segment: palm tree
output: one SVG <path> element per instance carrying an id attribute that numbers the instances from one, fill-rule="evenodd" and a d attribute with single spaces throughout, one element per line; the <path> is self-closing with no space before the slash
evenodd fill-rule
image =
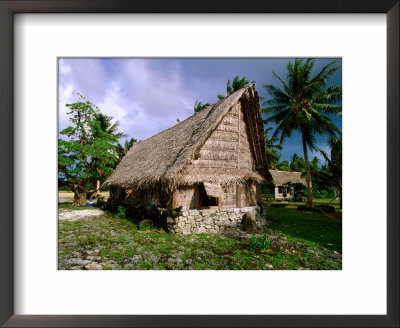
<path id="1" fill-rule="evenodd" d="M 304 159 L 301 157 L 296 154 L 298 153 L 294 153 L 291 158 L 290 167 L 291 171 L 293 171 L 304 172 L 305 164 Z"/>
<path id="2" fill-rule="evenodd" d="M 100 113 L 96 113 L 95 120 L 99 128 L 98 134 L 105 133 L 113 137 L 113 138 L 117 144 L 118 139 L 122 138 L 127 137 L 127 135 L 118 131 L 119 126 L 119 122 L 112 123 L 113 117 Z M 96 169 L 97 171 L 98 178 L 93 180 L 92 182 L 95 192 L 91 195 L 90 200 L 92 200 L 97 194 L 100 191 L 101 181 L 105 179 L 105 173 L 100 170 L 101 169 Z M 117 146 L 117 152 L 118 154 L 119 143 Z M 97 136 L 95 133 L 94 135 L 95 139 Z"/>
<path id="3" fill-rule="evenodd" d="M 337 138 L 332 136 L 328 138 L 328 144 L 330 148 L 330 158 L 323 150 L 319 150 L 327 162 L 328 169 L 327 171 L 319 170 L 314 173 L 323 179 L 325 183 L 332 186 L 336 188 L 339 194 L 340 204 L 340 208 L 342 208 L 342 137 Z"/>
<path id="4" fill-rule="evenodd" d="M 269 133 L 273 128 L 272 126 L 265 129 L 265 149 L 268 161 L 269 168 L 271 169 L 275 169 L 278 162 L 279 162 L 280 156 L 279 151 L 282 150 L 282 146 L 277 142 L 279 141 L 277 137 L 272 138 L 269 137 Z"/>
<path id="5" fill-rule="evenodd" d="M 221 100 L 232 94 L 237 91 L 246 86 L 250 83 L 244 75 L 240 80 L 239 76 L 235 76 L 231 84 L 231 80 L 228 80 L 227 83 L 227 94 L 226 96 L 219 94 L 217 96 L 219 100 Z"/>
<path id="6" fill-rule="evenodd" d="M 128 152 L 133 145 L 138 142 L 137 139 L 133 138 L 131 138 L 126 140 L 125 139 L 124 145 L 118 144 L 117 150 L 118 156 L 118 160 L 116 164 L 118 164 L 122 159 Z"/>
<path id="7" fill-rule="evenodd" d="M 310 166 L 309 163 L 307 146 L 311 149 L 316 149 L 315 144 L 315 136 L 327 133 L 333 135 L 341 131 L 334 125 L 326 114 L 337 114 L 341 112 L 341 106 L 336 104 L 342 98 L 342 88 L 338 86 L 327 87 L 327 83 L 339 68 L 337 61 L 333 61 L 328 64 L 319 71 L 315 76 L 311 77 L 315 61 L 314 59 L 297 59 L 293 62 L 288 62 L 287 67 L 288 73 L 286 82 L 273 71 L 273 76 L 281 82 L 282 89 L 270 84 L 263 86 L 272 98 L 264 102 L 264 113 L 272 115 L 265 121 L 274 122 L 277 126 L 273 137 L 279 136 L 281 145 L 286 138 L 291 136 L 293 131 L 298 131 L 301 133 L 303 150 L 306 169 L 306 176 L 308 192 L 307 201 L 307 206 L 312 206 L 312 186 Z"/>
<path id="8" fill-rule="evenodd" d="M 125 140 L 124 147 L 125 155 L 128 152 L 133 145 L 133 144 L 137 143 L 137 139 L 133 138 L 128 139 L 130 140 Z"/>
<path id="9" fill-rule="evenodd" d="M 127 137 L 127 135 L 118 131 L 119 126 L 119 122 L 117 121 L 114 123 L 112 123 L 113 117 L 100 113 L 96 114 L 96 121 L 99 122 L 100 126 L 100 130 L 113 136 L 118 140 L 118 139 L 122 138 Z"/>
<path id="10" fill-rule="evenodd" d="M 208 103 L 204 104 L 200 101 L 198 101 L 196 100 L 194 104 L 194 111 L 195 113 L 199 112 L 203 109 L 211 105 Z"/>

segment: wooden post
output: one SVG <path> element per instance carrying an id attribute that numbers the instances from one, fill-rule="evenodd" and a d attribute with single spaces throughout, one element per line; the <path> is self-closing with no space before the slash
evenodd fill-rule
<path id="1" fill-rule="evenodd" d="M 240 208 L 241 206 L 241 193 L 240 186 L 238 183 L 236 186 L 236 207 Z"/>
<path id="2" fill-rule="evenodd" d="M 175 189 L 172 194 L 172 208 L 174 209 L 178 207 L 177 204 L 177 192 Z"/>
<path id="3" fill-rule="evenodd" d="M 246 195 L 245 205 L 248 206 L 249 206 L 249 194 L 250 190 L 248 189 L 250 189 L 248 184 L 246 184 L 245 187 L 245 192 L 246 190 L 245 197 Z"/>
<path id="4" fill-rule="evenodd" d="M 197 183 L 195 186 L 195 209 L 199 209 L 200 206 L 199 201 L 199 186 Z"/>
<path id="5" fill-rule="evenodd" d="M 219 210 L 222 209 L 222 197 L 218 197 L 217 200 L 218 198 L 218 208 Z"/>
<path id="6" fill-rule="evenodd" d="M 258 185 L 255 185 L 256 189 L 256 197 L 257 203 L 263 204 L 262 191 L 262 186 L 260 184 L 256 184 Z"/>

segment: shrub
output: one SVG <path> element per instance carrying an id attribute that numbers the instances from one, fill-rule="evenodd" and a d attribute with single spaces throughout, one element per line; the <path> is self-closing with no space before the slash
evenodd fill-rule
<path id="1" fill-rule="evenodd" d="M 327 190 L 323 189 L 324 190 L 320 190 L 321 199 L 322 198 L 328 198 L 329 194 Z"/>
<path id="2" fill-rule="evenodd" d="M 68 186 L 61 186 L 57 189 L 60 191 L 71 191 L 70 187 Z"/>
<path id="3" fill-rule="evenodd" d="M 251 235 L 248 245 L 249 250 L 254 251 L 264 250 L 268 249 L 271 243 L 267 235 L 263 235 L 258 237 L 254 235 Z"/>
<path id="4" fill-rule="evenodd" d="M 103 209 L 105 207 L 106 203 L 105 198 L 99 194 L 99 195 L 96 196 L 96 201 L 95 206 Z"/>
<path id="5" fill-rule="evenodd" d="M 318 199 L 322 198 L 321 194 L 318 190 L 314 190 L 312 194 L 313 194 L 313 198 Z"/>
<path id="6" fill-rule="evenodd" d="M 120 218 L 125 218 L 126 211 L 125 207 L 121 206 L 118 206 L 117 213 L 117 217 Z"/>

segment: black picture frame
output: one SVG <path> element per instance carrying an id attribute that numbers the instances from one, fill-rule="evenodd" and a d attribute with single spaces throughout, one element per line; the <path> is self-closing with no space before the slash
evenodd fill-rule
<path id="1" fill-rule="evenodd" d="M 90 1 L 56 0 L 21 1 L 17 0 L 0 0 L 0 147 L 2 154 L 0 158 L 0 204 L 1 208 L 0 231 L 0 323 L 6 327 L 152 327 L 165 326 L 188 327 L 208 326 L 253 327 L 399 327 L 399 154 L 399 7 L 399 0 L 273 0 L 269 1 L 251 0 L 207 0 L 203 1 L 165 0 L 94 0 Z M 199 315 L 193 316 L 165 315 L 139 316 L 119 315 L 115 316 L 83 315 L 14 315 L 13 280 L 13 165 L 13 18 L 15 13 L 385 13 L 387 17 L 387 315 L 295 315 L 289 316 L 271 315 L 233 316 L 219 315 L 207 316 Z"/>

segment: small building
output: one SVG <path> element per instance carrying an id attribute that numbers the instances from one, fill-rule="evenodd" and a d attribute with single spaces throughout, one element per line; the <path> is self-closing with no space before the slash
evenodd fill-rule
<path id="1" fill-rule="evenodd" d="M 283 171 L 275 170 L 269 170 L 272 177 L 272 183 L 274 186 L 274 199 L 279 200 L 291 200 L 295 195 L 293 186 L 289 186 L 288 184 L 294 184 L 299 183 L 306 187 L 306 180 L 301 176 L 302 172 Z"/>
<path id="2" fill-rule="evenodd" d="M 168 209 L 181 208 L 181 216 L 169 224 L 169 229 L 179 233 L 218 232 L 225 226 L 239 225 L 243 212 L 249 211 L 254 213 L 262 226 L 265 221 L 259 213 L 258 203 L 262 203 L 261 184 L 271 180 L 264 147 L 264 131 L 258 95 L 253 84 L 251 84 L 173 126 L 147 139 L 134 144 L 104 185 L 110 187 L 110 202 L 117 204 L 129 203 L 142 204 L 146 206 L 153 205 Z"/>

